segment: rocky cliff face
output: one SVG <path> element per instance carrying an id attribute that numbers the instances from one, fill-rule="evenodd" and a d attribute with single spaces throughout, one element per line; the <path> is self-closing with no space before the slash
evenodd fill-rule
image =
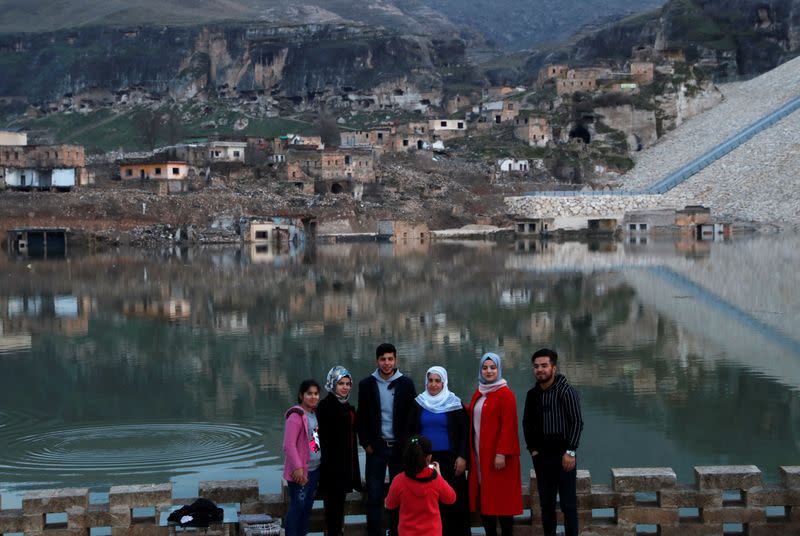
<path id="1" fill-rule="evenodd" d="M 130 29 L 98 28 L 40 34 L 9 35 L 0 37 L 0 65 L 4 73 L 0 80 L 0 96 L 24 95 L 32 102 L 49 102 L 64 96 L 92 90 L 117 91 L 136 88 L 163 96 L 169 95 L 179 100 L 210 92 L 252 92 L 300 101 L 322 93 L 330 94 L 345 93 L 356 88 L 364 90 L 400 80 L 423 91 L 442 86 L 437 68 L 464 63 L 464 43 L 457 39 L 432 39 L 343 24 L 332 24 L 279 27 L 267 25 L 226 24 L 191 27 L 141 27 Z"/>
<path id="2" fill-rule="evenodd" d="M 699 62 L 720 78 L 759 74 L 773 68 L 800 53 L 800 0 L 777 0 L 767 3 L 760 0 L 670 0 L 663 8 L 652 13 L 631 18 L 578 40 L 569 52 L 561 52 L 561 56 L 577 62 L 589 62 L 602 58 L 629 58 L 632 48 L 644 44 L 660 48 L 683 48 L 689 62 Z"/>

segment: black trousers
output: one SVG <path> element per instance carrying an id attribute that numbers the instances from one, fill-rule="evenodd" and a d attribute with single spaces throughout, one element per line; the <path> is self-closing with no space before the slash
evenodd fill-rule
<path id="1" fill-rule="evenodd" d="M 497 524 L 499 522 L 503 536 L 512 536 L 513 532 L 513 516 L 491 516 L 482 514 L 481 516 L 482 524 L 484 528 L 486 536 L 497 536 Z"/>
<path id="2" fill-rule="evenodd" d="M 469 495 L 466 472 L 456 478 L 454 467 L 457 456 L 448 451 L 434 451 L 431 458 L 439 463 L 442 477 L 451 485 L 456 493 L 456 502 L 452 505 L 439 504 L 442 523 L 442 535 L 447 536 L 468 536 L 471 532 L 470 528 Z"/>
<path id="3" fill-rule="evenodd" d="M 324 513 L 326 529 L 327 536 L 341 536 L 343 531 L 344 519 L 344 511 L 346 492 L 338 491 L 328 491 L 325 496 L 324 501 Z"/>
<path id="4" fill-rule="evenodd" d="M 555 536 L 557 524 L 556 510 L 557 494 L 560 501 L 560 508 L 564 515 L 565 536 L 578 536 L 578 524 L 576 486 L 576 468 L 568 472 L 563 471 L 561 454 L 538 454 L 532 458 L 536 476 L 541 508 L 544 536 Z"/>

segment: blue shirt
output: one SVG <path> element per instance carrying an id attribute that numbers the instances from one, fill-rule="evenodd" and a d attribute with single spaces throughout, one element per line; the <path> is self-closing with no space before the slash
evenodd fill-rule
<path id="1" fill-rule="evenodd" d="M 450 445 L 448 432 L 447 413 L 434 413 L 423 408 L 420 419 L 420 433 L 431 441 L 433 451 L 450 451 Z"/>

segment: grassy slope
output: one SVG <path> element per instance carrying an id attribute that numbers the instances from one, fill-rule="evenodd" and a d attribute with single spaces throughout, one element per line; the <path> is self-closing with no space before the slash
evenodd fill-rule
<path id="1" fill-rule="evenodd" d="M 139 109 L 133 109 L 118 114 L 108 110 L 102 110 L 86 113 L 58 113 L 35 119 L 21 119 L 9 124 L 14 127 L 20 127 L 29 131 L 34 138 L 50 140 L 55 143 L 74 143 L 84 145 L 88 153 L 98 153 L 120 149 L 131 151 L 150 149 L 139 132 L 134 118 Z M 314 128 L 308 123 L 285 118 L 249 118 L 248 126 L 240 131 L 234 130 L 232 126 L 235 120 L 243 116 L 229 111 L 221 107 L 215 106 L 216 111 L 210 115 L 201 117 L 193 115 L 192 110 L 182 109 L 177 112 L 186 120 L 181 121 L 178 134 L 178 139 L 199 138 L 211 136 L 249 136 L 274 137 L 288 133 L 310 134 Z M 156 145 L 169 144 L 163 128 Z M 218 125 L 214 128 L 204 125 L 213 121 Z M 165 107 L 161 112 L 167 112 Z"/>

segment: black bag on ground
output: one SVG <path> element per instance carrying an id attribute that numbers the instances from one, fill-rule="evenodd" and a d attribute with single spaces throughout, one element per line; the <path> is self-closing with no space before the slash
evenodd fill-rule
<path id="1" fill-rule="evenodd" d="M 211 500 L 200 498 L 189 505 L 185 505 L 173 512 L 168 517 L 168 522 L 175 523 L 183 527 L 208 527 L 210 523 L 219 523 L 223 521 L 224 510 L 216 506 Z"/>

